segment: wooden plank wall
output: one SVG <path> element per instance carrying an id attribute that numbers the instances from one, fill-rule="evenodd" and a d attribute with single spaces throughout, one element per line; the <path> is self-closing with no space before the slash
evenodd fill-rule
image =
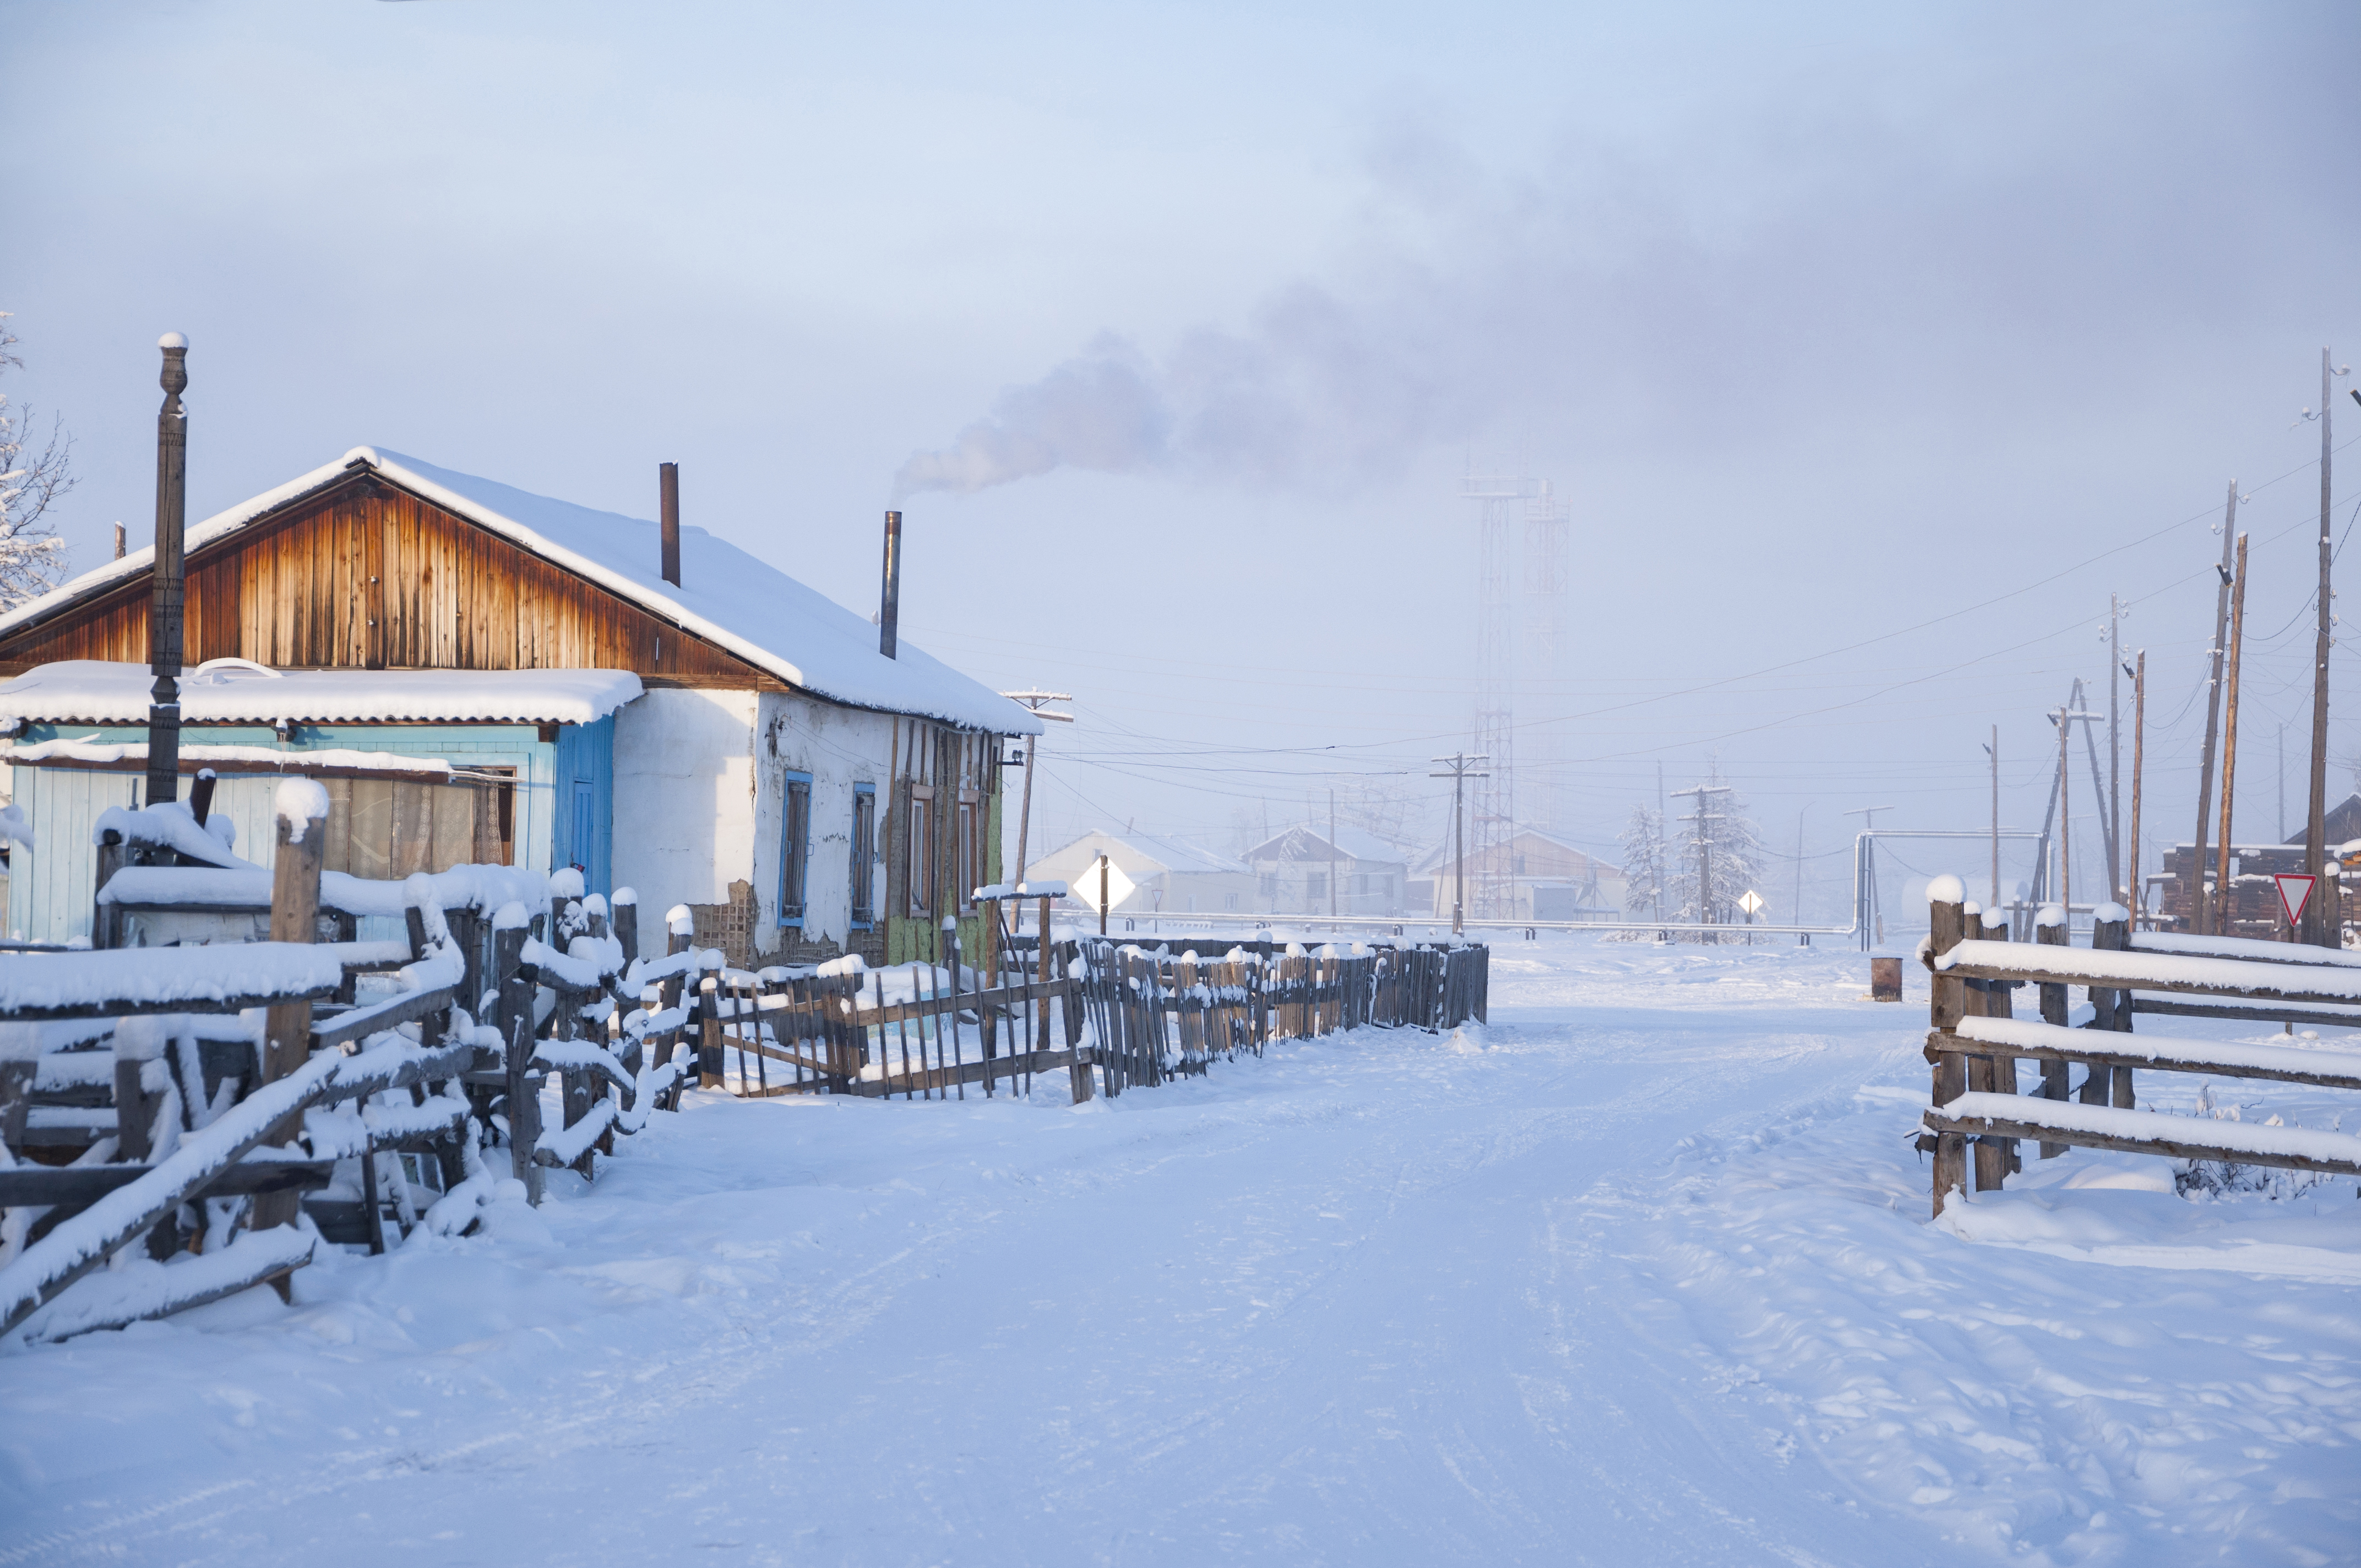
<path id="1" fill-rule="evenodd" d="M 478 525 L 377 480 L 362 477 L 295 504 L 285 515 L 242 530 L 191 556 L 186 600 L 186 663 L 235 655 L 280 668 L 630 669 L 651 685 L 785 691 L 785 683 Z M 148 580 L 144 576 L 0 642 L 0 674 L 15 674 L 41 663 L 75 658 L 144 663 L 148 657 Z"/>
<path id="2" fill-rule="evenodd" d="M 1001 876 L 999 737 L 963 731 L 925 720 L 903 719 L 895 723 L 889 816 L 884 828 L 887 850 L 882 915 L 887 962 L 943 959 L 939 923 L 948 912 L 960 916 L 961 944 L 972 963 L 981 951 L 981 914 L 964 897 L 975 886 L 995 882 Z M 908 839 L 912 785 L 933 785 L 936 905 L 924 917 L 909 915 Z M 963 789 L 978 793 L 976 830 L 982 841 L 983 870 L 972 882 L 958 862 L 959 797 Z"/>

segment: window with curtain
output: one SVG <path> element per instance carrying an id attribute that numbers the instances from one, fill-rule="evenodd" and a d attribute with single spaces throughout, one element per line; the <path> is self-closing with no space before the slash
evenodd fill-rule
<path id="1" fill-rule="evenodd" d="M 811 774 L 789 772 L 785 777 L 778 923 L 783 927 L 802 927 L 805 916 L 810 843 L 810 813 Z"/>
<path id="2" fill-rule="evenodd" d="M 961 883 L 957 891 L 959 906 L 962 910 L 972 907 L 972 891 L 983 883 L 980 836 L 976 829 L 981 805 L 972 795 L 967 795 L 958 802 L 956 866 Z"/>
<path id="3" fill-rule="evenodd" d="M 875 922 L 874 901 L 875 834 L 875 785 L 856 783 L 853 795 L 851 840 L 849 854 L 851 868 L 851 926 L 857 929 L 871 929 Z"/>
<path id="4" fill-rule="evenodd" d="M 929 916 L 933 907 L 936 875 L 933 828 L 934 791 L 930 785 L 913 785 L 908 802 L 904 869 L 908 915 L 915 917 Z"/>

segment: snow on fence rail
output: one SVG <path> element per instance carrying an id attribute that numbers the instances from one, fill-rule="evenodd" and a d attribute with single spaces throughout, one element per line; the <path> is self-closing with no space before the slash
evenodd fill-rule
<path id="1" fill-rule="evenodd" d="M 2137 1109 L 2135 1070 L 2163 1070 L 2361 1090 L 2361 1054 L 2302 1045 L 2261 1046 L 2159 1037 L 2131 1038 L 2136 1013 L 2284 1022 L 2361 1023 L 2361 976 L 2348 953 L 2233 938 L 2134 936 L 2128 910 L 2108 904 L 2096 910 L 2091 948 L 2071 948 L 2062 910 L 2048 905 L 2036 919 L 2034 943 L 2010 943 L 2007 925 L 1966 900 L 1960 878 L 1944 875 L 1929 884 L 1930 934 L 1920 952 L 1934 978 L 1926 1054 L 1933 1080 L 1917 1146 L 1934 1157 L 1932 1205 L 1938 1217 L 1953 1191 L 1965 1191 L 1971 1160 L 1977 1190 L 1998 1190 L 2021 1165 L 2020 1141 L 2037 1141 L 2045 1159 L 2076 1146 L 2361 1176 L 2361 1138 L 2339 1132 L 2162 1114 Z M 2036 985 L 2040 1021 L 2014 1017 L 2014 990 Z M 2020 1093 L 2017 1061 L 2038 1063 L 2038 1085 Z M 2069 987 L 2085 987 L 2086 1005 L 2070 1009 Z"/>
<path id="2" fill-rule="evenodd" d="M 1048 942 L 1006 935 L 999 905 L 1008 888 L 979 888 L 987 947 L 972 968 L 947 926 L 951 962 L 866 972 L 856 957 L 810 970 L 721 971 L 704 980 L 698 1003 L 700 1081 L 749 1096 L 823 1092 L 912 1099 L 964 1096 L 972 1086 L 990 1097 L 1004 1080 L 1024 1091 L 1034 1074 L 1065 1070 L 1075 1101 L 1158 1084 L 1276 1039 L 1322 1035 L 1366 1025 L 1444 1029 L 1486 1014 L 1489 953 L 1481 945 L 1385 943 L 1319 949 L 1264 941 L 1233 944 L 1213 957 L 1088 938 Z"/>
<path id="3" fill-rule="evenodd" d="M 483 865 L 383 883 L 322 876 L 318 785 L 296 778 L 280 786 L 278 861 L 270 872 L 244 864 L 186 804 L 109 813 L 99 831 L 100 901 L 178 915 L 217 910 L 266 886 L 272 939 L 0 957 L 0 1334 L 55 1338 L 159 1315 L 288 1275 L 322 1238 L 384 1250 L 389 1226 L 464 1232 L 500 1188 L 481 1150 L 501 1144 L 533 1197 L 549 1166 L 580 1169 L 677 1092 L 683 977 L 720 967 L 719 954 L 687 952 L 686 922 L 675 922 L 674 957 L 642 966 L 631 951 L 635 918 L 607 933 L 607 905 L 568 872 L 554 877 Z M 407 939 L 375 943 L 317 941 L 331 892 L 347 915 L 400 916 Z M 540 1092 L 553 1072 L 564 1084 L 562 1124 L 542 1129 Z M 390 980 L 391 993 L 357 997 L 360 976 Z"/>

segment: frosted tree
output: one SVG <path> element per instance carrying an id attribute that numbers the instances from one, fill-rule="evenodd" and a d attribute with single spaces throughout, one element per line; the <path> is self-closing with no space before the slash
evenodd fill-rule
<path id="1" fill-rule="evenodd" d="M 66 553 L 47 513 L 71 488 L 71 440 L 53 420 L 45 442 L 32 433 L 34 420 L 30 409 L 17 410 L 5 392 L 0 392 L 0 610 L 10 609 L 48 591 L 62 576 Z M 23 360 L 12 351 L 19 340 L 6 328 L 10 313 L 0 311 L 0 373 L 23 367 Z"/>
<path id="2" fill-rule="evenodd" d="M 1682 920 L 1741 925 L 1745 919 L 1739 902 L 1749 890 L 1759 892 L 1763 872 L 1763 850 L 1758 828 L 1747 814 L 1748 804 L 1735 790 L 1724 787 L 1717 757 L 1708 767 L 1708 793 L 1690 796 L 1701 819 L 1685 824 L 1690 829 L 1682 844 L 1683 873 L 1678 880 Z M 1705 872 L 1704 903 L 1699 900 L 1700 870 Z"/>
<path id="3" fill-rule="evenodd" d="M 1626 913 L 1633 917 L 1662 918 L 1667 899 L 1667 870 L 1661 814 L 1643 806 L 1636 806 L 1619 838 L 1623 852 Z"/>

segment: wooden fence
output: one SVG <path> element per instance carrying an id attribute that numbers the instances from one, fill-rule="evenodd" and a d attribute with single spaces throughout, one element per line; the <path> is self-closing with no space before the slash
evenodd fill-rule
<path id="1" fill-rule="evenodd" d="M 1363 1025 L 1440 1030 L 1488 1015 L 1488 949 L 1480 945 L 1378 947 L 1353 953 L 1328 947 L 1316 953 L 1233 946 L 1218 959 L 1083 938 L 1083 999 L 1096 1045 L 1094 1055 L 1110 1093 L 1202 1071 L 1216 1055 L 1229 1058 L 1276 1040 L 1316 1036 Z"/>
<path id="2" fill-rule="evenodd" d="M 633 961 L 631 918 L 607 932 L 605 904 L 560 880 L 478 866 L 376 884 L 341 876 L 327 884 L 344 907 L 324 917 L 318 834 L 282 820 L 275 870 L 221 866 L 211 840 L 192 841 L 189 809 L 170 806 L 128 816 L 102 851 L 101 937 L 120 939 L 122 910 L 180 916 L 249 912 L 258 878 L 268 889 L 270 940 L 0 956 L 0 1333 L 11 1332 L 109 1258 L 137 1244 L 169 1267 L 130 1288 L 112 1273 L 42 1320 L 52 1337 L 176 1310 L 288 1273 L 309 1261 L 313 1234 L 293 1224 L 302 1212 L 326 1240 L 384 1250 L 388 1236 L 441 1214 L 464 1230 L 494 1180 L 478 1153 L 489 1133 L 537 1200 L 544 1170 L 563 1165 L 590 1175 L 592 1155 L 674 1098 L 686 1060 L 672 1060 L 689 1014 L 678 994 L 687 977 L 720 967 L 719 954 L 681 952 L 653 966 Z M 400 914 L 407 937 L 396 942 L 318 941 L 351 930 L 355 917 Z M 564 1086 L 562 1124 L 542 1128 L 541 1089 L 553 1071 Z M 357 1198 L 328 1196 L 340 1161 L 357 1169 Z M 391 977 L 394 992 L 359 1000 L 362 976 Z M 267 1008 L 262 1031 L 236 1014 Z M 537 890 L 537 911 L 506 894 Z"/>
<path id="3" fill-rule="evenodd" d="M 2081 1146 L 2235 1164 L 2361 1175 L 2361 1138 L 2334 1131 L 2251 1124 L 2139 1110 L 2135 1072 L 2147 1069 L 2361 1090 L 2361 1054 L 2300 1044 L 2257 1045 L 2133 1035 L 2136 1014 L 2361 1027 L 2361 954 L 2249 938 L 2131 932 L 2128 910 L 2103 905 L 2088 949 L 2071 948 L 2062 915 L 2052 906 L 2036 920 L 2036 942 L 2010 942 L 2004 916 L 1993 925 L 1950 877 L 1930 889 L 1931 1026 L 1925 1047 L 1933 1080 L 1917 1146 L 1933 1157 L 1933 1212 L 1966 1188 L 1971 1163 L 1976 1190 L 1998 1190 L 2021 1165 L 2020 1141 L 2037 1141 L 2044 1158 Z M 2039 1018 L 2015 1016 L 2013 992 L 2036 986 Z M 2037 1083 L 2028 1090 L 2019 1082 L 2018 1061 L 2037 1063 Z M 2070 1011 L 2070 987 L 2085 988 L 2086 1009 Z"/>

